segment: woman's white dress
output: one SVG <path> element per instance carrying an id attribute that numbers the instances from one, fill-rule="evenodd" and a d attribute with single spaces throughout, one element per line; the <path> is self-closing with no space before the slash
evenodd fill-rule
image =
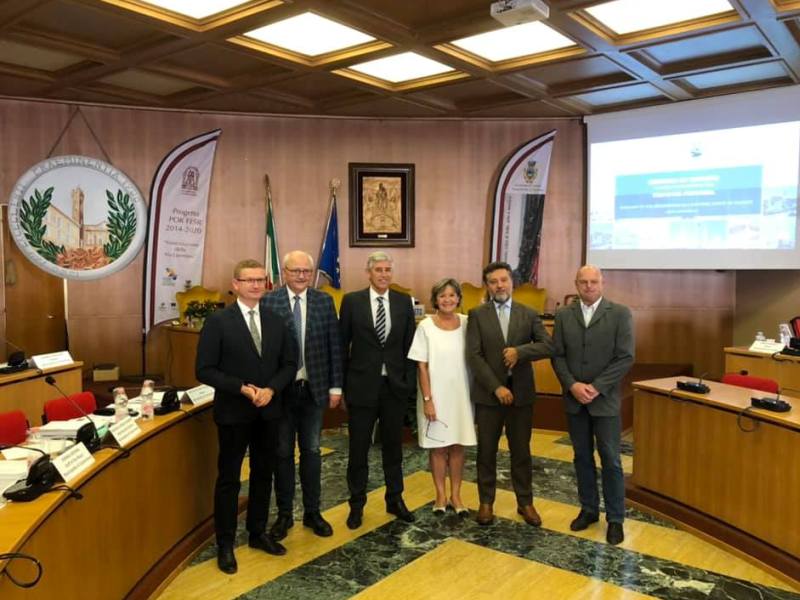
<path id="1" fill-rule="evenodd" d="M 466 315 L 458 315 L 460 320 L 460 328 L 450 331 L 441 329 L 435 325 L 431 317 L 424 319 L 417 328 L 408 356 L 412 361 L 427 362 L 430 376 L 431 392 L 436 411 L 437 420 L 429 423 L 423 412 L 422 393 L 418 385 L 417 402 L 417 416 L 419 445 L 424 448 L 444 447 L 455 444 L 470 446 L 476 444 L 473 409 L 470 398 L 469 377 L 465 357 Z"/>

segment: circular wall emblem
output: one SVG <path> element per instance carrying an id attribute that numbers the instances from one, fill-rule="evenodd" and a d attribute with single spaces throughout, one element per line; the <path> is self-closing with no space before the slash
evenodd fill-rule
<path id="1" fill-rule="evenodd" d="M 47 159 L 30 168 L 15 184 L 9 202 L 9 226 L 11 234 L 20 250 L 38 267 L 58 277 L 81 280 L 98 279 L 120 271 L 134 259 L 144 243 L 147 229 L 147 215 L 145 203 L 137 187 L 124 173 L 106 162 L 85 156 L 67 155 Z"/>

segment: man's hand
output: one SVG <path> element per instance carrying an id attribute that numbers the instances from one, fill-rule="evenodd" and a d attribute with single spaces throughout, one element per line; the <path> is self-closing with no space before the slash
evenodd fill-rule
<path id="1" fill-rule="evenodd" d="M 256 388 L 257 390 L 255 398 L 253 402 L 256 407 L 262 407 L 268 405 L 271 401 L 274 395 L 274 390 L 270 388 L 267 387 L 263 388 Z"/>
<path id="2" fill-rule="evenodd" d="M 494 392 L 500 403 L 504 405 L 511 405 L 513 402 L 513 393 L 505 386 L 500 385 Z"/>
<path id="3" fill-rule="evenodd" d="M 250 384 L 243 384 L 240 389 L 241 394 L 248 398 L 251 402 L 255 402 L 256 392 L 257 388 Z"/>
<path id="4" fill-rule="evenodd" d="M 571 393 L 579 403 L 586 405 L 593 401 L 599 394 L 599 393 L 592 385 L 579 382 L 575 382 L 570 388 Z"/>
<path id="5" fill-rule="evenodd" d="M 329 407 L 330 409 L 334 409 L 338 407 L 340 403 L 342 398 L 342 394 L 329 394 Z"/>
<path id="6" fill-rule="evenodd" d="M 518 353 L 515 347 L 508 347 L 503 350 L 503 357 L 505 366 L 510 369 L 514 367 L 518 360 Z"/>

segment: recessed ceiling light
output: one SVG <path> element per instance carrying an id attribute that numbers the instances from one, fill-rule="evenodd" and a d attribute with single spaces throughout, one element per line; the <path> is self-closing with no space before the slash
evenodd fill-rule
<path id="1" fill-rule="evenodd" d="M 196 19 L 201 19 L 226 10 L 236 6 L 245 4 L 250 0 L 143 0 L 144 3 L 156 6 L 180 14 Z"/>
<path id="2" fill-rule="evenodd" d="M 614 0 L 613 1 L 590 7 L 585 9 L 590 15 L 617 34 L 625 34 L 654 28 L 726 12 L 734 10 L 728 0 Z"/>
<path id="3" fill-rule="evenodd" d="M 312 13 L 308 12 L 247 32 L 244 35 L 278 47 L 312 57 L 374 41 L 375 38 L 349 27 Z"/>
<path id="4" fill-rule="evenodd" d="M 575 45 L 575 42 L 541 22 L 533 22 L 500 29 L 456 40 L 450 43 L 471 53 L 493 62 L 531 55 L 556 49 Z"/>
<path id="5" fill-rule="evenodd" d="M 453 68 L 413 52 L 407 52 L 350 66 L 349 69 L 360 72 L 373 77 L 394 83 L 407 81 L 453 71 Z"/>

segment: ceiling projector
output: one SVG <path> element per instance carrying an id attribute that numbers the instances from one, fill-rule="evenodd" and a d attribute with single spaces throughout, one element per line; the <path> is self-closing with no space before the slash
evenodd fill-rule
<path id="1" fill-rule="evenodd" d="M 492 17 L 506 26 L 512 26 L 547 19 L 549 16 L 549 6 L 541 0 L 499 0 L 491 4 L 490 9 L 490 13 Z"/>

